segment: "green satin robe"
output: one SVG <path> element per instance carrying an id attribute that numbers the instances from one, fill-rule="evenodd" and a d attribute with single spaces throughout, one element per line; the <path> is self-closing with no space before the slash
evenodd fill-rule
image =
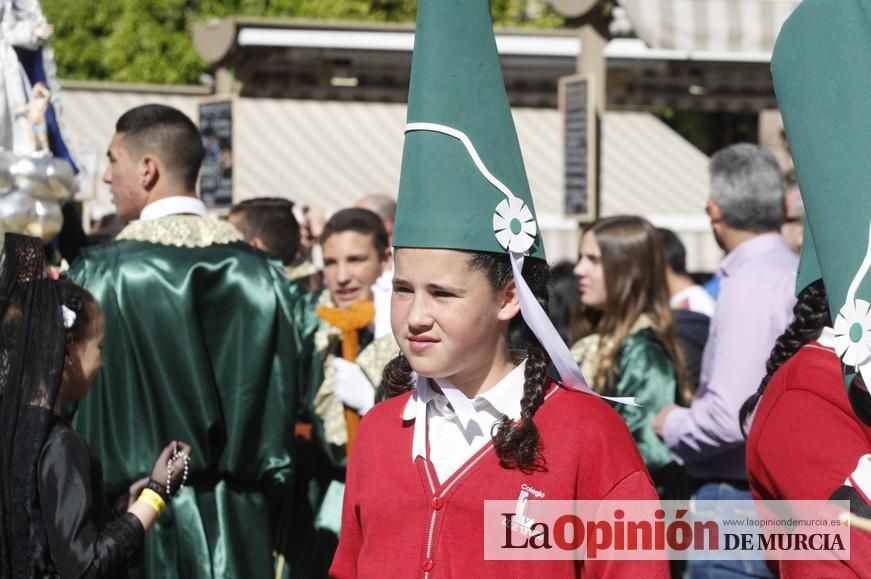
<path id="1" fill-rule="evenodd" d="M 285 557 L 282 578 L 287 579 L 318 579 L 326 577 L 339 540 L 330 521 L 341 513 L 341 496 L 336 483 L 344 484 L 346 463 L 346 445 L 329 443 L 323 419 L 316 410 L 316 396 L 326 377 L 327 353 L 339 351 L 340 335 L 327 331 L 328 325 L 317 316 L 316 310 L 319 305 L 333 306 L 325 290 L 305 293 L 295 286 L 294 322 L 300 334 L 301 363 L 299 421 L 312 424 L 312 437 L 310 441 L 298 444 L 299 456 L 292 502 L 286 507 L 279 550 Z M 378 386 L 384 366 L 399 352 L 391 334 L 374 341 L 362 348 L 358 360 L 362 369 L 372 383 Z M 381 391 L 376 388 L 376 401 Z"/>
<path id="2" fill-rule="evenodd" d="M 316 336 L 325 326 L 316 313 L 317 307 L 325 304 L 326 290 L 304 292 L 303 287 L 291 282 L 295 297 L 293 308 L 293 320 L 300 336 L 299 421 L 312 425 L 311 441 L 298 441 L 299 458 L 292 496 L 284 511 L 278 550 L 285 558 L 281 579 L 318 579 L 326 575 L 337 545 L 337 536 L 331 530 L 316 527 L 316 523 L 332 483 L 344 482 L 346 459 L 345 446 L 327 443 L 324 433 L 323 421 L 314 410 L 314 398 L 324 379 L 324 352 L 319 351 Z M 336 336 L 329 341 L 329 347 L 334 348 L 338 342 Z"/>
<path id="3" fill-rule="evenodd" d="M 652 472 L 672 462 L 671 454 L 664 443 L 651 428 L 652 420 L 662 408 L 675 403 L 677 390 L 677 378 L 674 366 L 668 354 L 651 329 L 645 328 L 634 333 L 625 339 L 618 352 L 618 373 L 612 386 L 608 391 L 608 395 L 622 397 L 634 396 L 640 407 L 616 403 L 615 408 L 623 418 L 637 443 L 643 459 L 648 468 Z"/>
<path id="4" fill-rule="evenodd" d="M 148 474 L 161 448 L 173 439 L 188 441 L 194 447 L 189 483 L 172 502 L 146 539 L 145 564 L 130 575 L 155 579 L 256 578 L 272 576 L 273 527 L 281 497 L 291 484 L 293 429 L 298 398 L 298 337 L 291 321 L 292 299 L 283 267 L 241 242 L 195 247 L 177 247 L 127 239 L 87 250 L 69 273 L 72 280 L 90 290 L 102 306 L 107 323 L 103 353 L 104 367 L 76 412 L 73 423 L 102 462 L 108 493 L 122 493 L 131 482 Z"/>

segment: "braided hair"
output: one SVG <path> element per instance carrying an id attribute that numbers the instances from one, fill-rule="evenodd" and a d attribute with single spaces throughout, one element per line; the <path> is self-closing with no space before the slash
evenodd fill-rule
<path id="1" fill-rule="evenodd" d="M 492 435 L 495 451 L 503 468 L 518 468 L 525 473 L 544 469 L 544 460 L 540 450 L 539 432 L 532 418 L 543 402 L 545 393 L 552 379 L 549 373 L 550 358 L 538 340 L 523 320 L 521 315 L 517 315 L 510 323 L 509 334 L 511 349 L 525 352 L 526 360 L 520 422 L 515 422 L 505 416 L 495 426 Z M 514 277 L 508 254 L 481 252 L 469 252 L 468 266 L 471 270 L 483 272 L 494 291 L 499 291 Z M 393 397 L 413 389 L 411 365 L 401 353 L 386 366 L 382 378 L 382 382 L 389 396 Z M 522 274 L 539 303 L 547 311 L 549 268 L 543 260 L 528 258 L 524 260 Z"/>
<path id="2" fill-rule="evenodd" d="M 745 401 L 739 413 L 739 424 L 743 435 L 747 436 L 746 428 L 748 419 L 752 414 L 775 372 L 803 346 L 809 342 L 818 338 L 823 328 L 832 324 L 826 292 L 822 279 L 818 279 L 801 291 L 793 309 L 794 320 L 777 340 L 766 365 L 766 374 L 759 386 L 758 390 Z"/>

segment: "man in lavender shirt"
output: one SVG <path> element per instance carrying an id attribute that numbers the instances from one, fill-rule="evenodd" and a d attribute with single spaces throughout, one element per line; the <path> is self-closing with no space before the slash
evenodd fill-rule
<path id="1" fill-rule="evenodd" d="M 750 500 L 751 496 L 747 482 L 744 439 L 739 426 L 738 416 L 741 405 L 757 388 L 765 373 L 766 362 L 776 340 L 791 321 L 798 257 L 789 249 L 779 232 L 784 219 L 783 179 L 781 171 L 773 155 L 754 145 L 738 144 L 721 150 L 711 158 L 711 192 L 706 209 L 717 241 L 727 255 L 719 267 L 720 292 L 703 356 L 699 389 L 690 408 L 668 407 L 654 417 L 653 428 L 662 437 L 677 461 L 685 466 L 698 499 Z M 707 577 L 716 569 L 737 577 L 764 577 L 769 576 L 763 561 L 690 561 L 690 577 Z"/>

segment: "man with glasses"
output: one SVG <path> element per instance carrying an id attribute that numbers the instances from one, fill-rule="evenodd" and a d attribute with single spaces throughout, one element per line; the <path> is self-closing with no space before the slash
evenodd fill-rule
<path id="1" fill-rule="evenodd" d="M 787 192 L 784 197 L 785 213 L 785 218 L 783 226 L 781 228 L 781 232 L 785 241 L 793 252 L 800 254 L 803 237 L 804 207 L 800 191 L 798 186 L 793 186 Z"/>
<path id="2" fill-rule="evenodd" d="M 791 321 L 798 256 L 789 249 L 780 233 L 784 220 L 783 177 L 774 155 L 754 145 L 738 143 L 716 153 L 711 160 L 711 193 L 707 207 L 713 233 L 719 245 L 727 254 L 718 271 L 722 285 L 703 354 L 699 387 L 690 408 L 667 407 L 654 418 L 653 428 L 663 439 L 677 461 L 685 466 L 692 483 L 693 497 L 703 500 L 751 500 L 747 479 L 744 438 L 739 425 L 739 410 L 746 399 L 754 393 L 765 374 L 766 362 L 776 340 Z M 770 577 L 763 560 L 721 561 L 691 560 L 688 566 L 689 578 L 708 577 L 718 571 L 731 577 Z"/>

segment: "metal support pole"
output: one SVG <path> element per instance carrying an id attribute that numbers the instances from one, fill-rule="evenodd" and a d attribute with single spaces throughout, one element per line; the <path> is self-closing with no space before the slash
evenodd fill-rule
<path id="1" fill-rule="evenodd" d="M 608 41 L 606 35 L 602 33 L 600 25 L 592 20 L 580 26 L 581 50 L 577 59 L 577 72 L 589 74 L 594 78 L 594 100 L 598 118 L 604 112 L 606 102 L 607 66 L 605 51 Z"/>

